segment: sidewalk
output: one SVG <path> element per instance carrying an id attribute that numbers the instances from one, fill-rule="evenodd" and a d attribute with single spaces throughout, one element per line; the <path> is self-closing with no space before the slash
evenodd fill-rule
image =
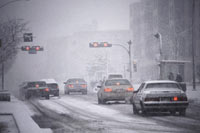
<path id="1" fill-rule="evenodd" d="M 13 96 L 11 96 L 11 100 L 10 102 L 4 101 L 0 101 L 0 132 L 4 132 L 8 131 L 11 133 L 17 133 L 15 132 L 24 133 L 52 133 L 51 129 L 41 129 L 34 121 L 31 117 L 33 114 L 31 111 L 24 103 Z M 10 118 L 10 122 L 9 120 Z M 4 131 L 1 131 L 2 130 Z"/>

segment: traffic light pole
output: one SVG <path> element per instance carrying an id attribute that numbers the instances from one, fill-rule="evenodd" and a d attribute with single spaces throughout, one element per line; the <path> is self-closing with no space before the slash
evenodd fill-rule
<path id="1" fill-rule="evenodd" d="M 129 46 L 128 48 L 123 45 L 119 44 L 113 44 L 113 46 L 119 46 L 125 49 L 127 52 L 129 56 L 129 67 L 130 77 L 130 81 L 132 81 L 132 68 L 131 59 L 132 61 L 131 56 L 131 47 L 132 43 L 131 40 L 127 42 Z"/>

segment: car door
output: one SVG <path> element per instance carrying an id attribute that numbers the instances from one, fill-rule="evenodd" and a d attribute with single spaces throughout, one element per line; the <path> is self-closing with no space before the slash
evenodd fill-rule
<path id="1" fill-rule="evenodd" d="M 133 97 L 134 97 L 133 100 L 135 104 L 135 106 L 138 108 L 136 109 L 141 109 L 140 102 L 140 98 L 141 100 L 143 90 L 145 83 L 142 83 L 139 88 L 137 92 L 135 93 Z"/>

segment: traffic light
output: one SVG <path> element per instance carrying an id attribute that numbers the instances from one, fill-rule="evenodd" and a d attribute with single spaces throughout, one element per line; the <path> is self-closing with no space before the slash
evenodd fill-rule
<path id="1" fill-rule="evenodd" d="M 106 47 L 112 47 L 112 44 L 110 44 L 107 42 L 102 42 L 100 43 L 96 42 L 92 42 L 94 43 L 90 43 L 89 46 L 89 47 L 93 48 Z"/>
<path id="2" fill-rule="evenodd" d="M 2 46 L 2 42 L 0 38 L 0 49 Z"/>
<path id="3" fill-rule="evenodd" d="M 32 48 L 29 46 L 22 46 L 21 49 L 23 51 L 28 51 Z"/>
<path id="4" fill-rule="evenodd" d="M 38 51 L 43 51 L 45 49 L 43 47 L 39 46 L 32 46 L 32 49 Z"/>
<path id="5" fill-rule="evenodd" d="M 43 51 L 45 49 L 43 47 L 39 46 L 31 46 L 33 47 L 29 46 L 22 46 L 21 49 L 23 51 L 28 51 L 29 54 L 36 54 L 38 50 L 39 51 Z"/>

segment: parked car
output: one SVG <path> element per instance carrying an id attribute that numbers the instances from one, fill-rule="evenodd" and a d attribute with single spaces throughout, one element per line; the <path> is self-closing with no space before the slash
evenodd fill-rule
<path id="1" fill-rule="evenodd" d="M 185 93 L 181 88 L 179 84 L 175 81 L 161 80 L 157 80 L 155 81 L 147 81 L 142 83 L 137 91 L 134 91 L 133 98 L 133 110 L 134 114 L 138 114 L 140 110 L 143 114 L 146 114 L 148 112 L 158 112 L 156 111 L 163 112 L 169 112 L 172 114 L 176 114 L 174 113 L 179 112 L 179 114 L 184 116 L 186 112 L 186 108 L 188 107 L 188 101 L 187 97 Z"/>
<path id="2" fill-rule="evenodd" d="M 133 87 L 130 82 L 126 79 L 118 78 L 120 79 L 108 79 L 104 81 L 103 82 L 101 86 L 98 87 L 100 88 L 97 94 L 98 100 L 98 104 L 104 104 L 108 101 L 124 101 L 128 103 L 130 102 L 130 98 L 132 97 L 133 93 Z"/>
<path id="3" fill-rule="evenodd" d="M 26 81 L 28 82 L 23 82 L 20 86 L 19 92 L 20 90 L 20 96 L 23 100 L 28 99 L 33 96 L 37 96 L 46 97 L 44 98 L 49 99 L 49 88 L 47 86 L 46 82 L 42 81 Z"/>
<path id="4" fill-rule="evenodd" d="M 47 85 L 47 86 L 49 89 L 49 94 L 55 96 L 59 96 L 59 86 L 57 82 L 53 79 L 43 79 L 40 81 L 45 81 Z"/>
<path id="5" fill-rule="evenodd" d="M 72 92 L 81 92 L 83 94 L 87 94 L 87 83 L 84 79 L 80 78 L 72 78 L 70 79 L 69 79 L 65 82 L 63 83 L 65 84 L 64 89 L 65 94 L 70 94 Z"/>

